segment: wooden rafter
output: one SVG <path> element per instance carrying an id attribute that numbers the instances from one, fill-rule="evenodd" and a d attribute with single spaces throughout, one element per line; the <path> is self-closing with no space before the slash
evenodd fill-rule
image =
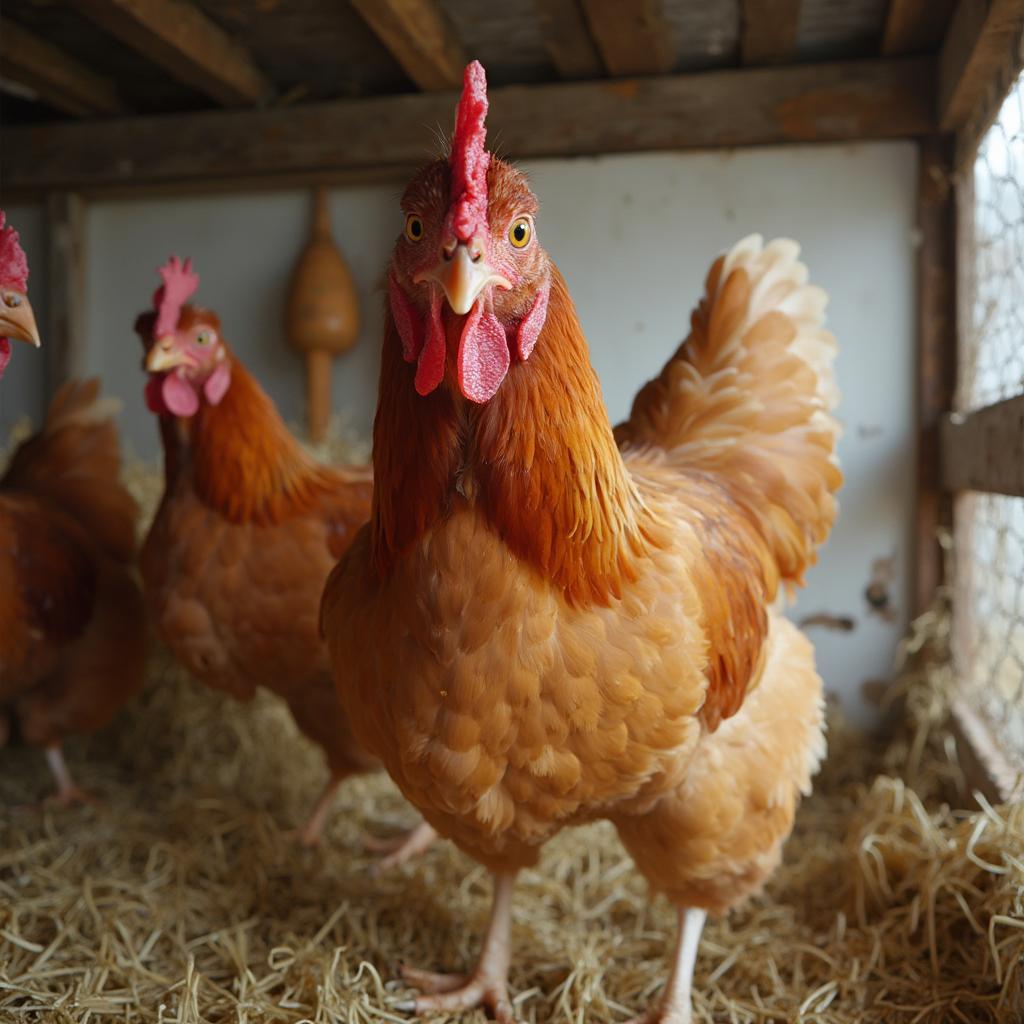
<path id="1" fill-rule="evenodd" d="M 86 301 L 86 208 L 81 196 L 68 192 L 52 192 L 47 197 L 47 298 L 49 321 L 45 344 L 48 390 L 51 395 L 63 384 L 86 373 L 87 363 L 85 315 Z"/>
<path id="2" fill-rule="evenodd" d="M 232 107 L 256 105 L 268 100 L 273 94 L 273 84 L 259 69 L 246 49 L 232 38 L 198 8 L 185 0 L 81 0 L 76 6 L 99 26 L 161 67 L 173 77 L 212 98 L 222 105 Z"/>
<path id="3" fill-rule="evenodd" d="M 795 55 L 800 16 L 801 0 L 742 0 L 741 42 L 741 60 L 743 64 L 753 66 L 791 62 Z"/>
<path id="4" fill-rule="evenodd" d="M 112 84 L 59 49 L 8 19 L 0 19 L 0 76 L 32 91 L 41 101 L 66 113 L 77 115 L 111 114 L 124 113 L 124 108 Z"/>
<path id="5" fill-rule="evenodd" d="M 590 79 L 602 77 L 604 67 L 578 0 L 535 0 L 535 11 L 543 28 L 545 45 L 559 75 L 566 79 Z"/>
<path id="6" fill-rule="evenodd" d="M 1004 72 L 1008 65 L 1016 66 L 1018 50 L 1024 25 L 1024 0 L 960 0 L 950 25 L 939 58 L 938 100 L 940 126 L 945 130 L 962 130 L 972 119 L 980 108 L 986 108 L 994 116 L 1005 89 Z"/>
<path id="7" fill-rule="evenodd" d="M 629 76 L 667 73 L 675 64 L 676 53 L 673 35 L 663 13 L 661 0 L 583 0 L 583 6 L 595 41 L 608 73 L 613 76 Z"/>
<path id="8" fill-rule="evenodd" d="M 467 58 L 464 49 L 451 24 L 437 0 L 351 0 L 352 4 L 396 60 L 419 88 L 428 91 L 459 89 Z"/>
<path id="9" fill-rule="evenodd" d="M 934 51 L 942 40 L 954 5 L 954 0 L 890 0 L 881 45 L 881 53 L 886 56 L 897 56 Z"/>
<path id="10" fill-rule="evenodd" d="M 711 72 L 624 80 L 494 88 L 490 95 L 489 131 L 500 138 L 503 150 L 518 159 L 638 151 L 728 147 L 789 142 L 813 142 L 915 137 L 934 131 L 933 98 L 934 63 L 926 57 Z M 264 184 L 313 177 L 368 176 L 415 167 L 431 156 L 432 138 L 426 126 L 451 122 L 452 96 L 425 93 L 255 111 L 215 112 L 128 119 L 107 123 L 33 126 L 5 129 L 0 168 L 6 191 L 62 188 L 122 192 L 143 186 L 208 187 L 217 182 Z"/>

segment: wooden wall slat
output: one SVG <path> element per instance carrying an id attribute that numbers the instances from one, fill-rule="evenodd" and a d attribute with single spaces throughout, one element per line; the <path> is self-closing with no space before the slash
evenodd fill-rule
<path id="1" fill-rule="evenodd" d="M 1024 497 L 1024 394 L 966 414 L 951 414 L 942 423 L 942 485 L 949 491 L 972 490 Z"/>

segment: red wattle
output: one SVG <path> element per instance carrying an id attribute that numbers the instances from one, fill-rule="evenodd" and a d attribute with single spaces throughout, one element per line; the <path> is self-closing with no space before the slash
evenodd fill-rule
<path id="1" fill-rule="evenodd" d="M 459 386 L 465 398 L 476 403 L 486 403 L 497 391 L 508 371 L 510 364 L 510 356 L 505 330 L 492 312 L 484 313 L 481 302 L 477 301 L 467 316 L 461 336 L 457 361 Z"/>
<path id="2" fill-rule="evenodd" d="M 520 322 L 516 333 L 517 349 L 520 359 L 526 361 L 532 353 L 546 319 L 550 290 L 549 279 L 537 292 L 530 310 L 524 319 Z"/>
<path id="3" fill-rule="evenodd" d="M 437 388 L 443 379 L 446 359 L 446 336 L 441 314 L 441 293 L 436 289 L 432 289 L 429 321 L 427 325 L 426 341 L 419 355 L 415 380 L 415 388 L 421 396 L 428 395 Z"/>
<path id="4" fill-rule="evenodd" d="M 1 379 L 11 357 L 11 344 L 8 338 L 4 337 L 0 339 L 0 377 Z"/>
<path id="5" fill-rule="evenodd" d="M 192 384 L 175 373 L 170 373 L 163 378 L 161 389 L 161 396 L 166 407 L 173 415 L 186 418 L 195 415 L 199 408 L 200 403 L 198 394 Z"/>

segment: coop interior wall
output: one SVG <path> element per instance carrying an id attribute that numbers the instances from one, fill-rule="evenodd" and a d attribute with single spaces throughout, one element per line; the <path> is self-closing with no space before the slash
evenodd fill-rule
<path id="1" fill-rule="evenodd" d="M 711 256 L 751 231 L 798 238 L 814 279 L 830 292 L 829 325 L 840 340 L 839 381 L 843 392 L 841 458 L 846 479 L 838 524 L 793 611 L 795 618 L 821 614 L 854 620 L 852 631 L 812 627 L 821 672 L 856 722 L 871 724 L 879 713 L 863 696 L 863 684 L 887 677 L 906 619 L 914 476 L 914 299 L 916 148 L 912 143 L 770 148 L 730 153 L 636 155 L 526 163 L 542 205 L 537 233 L 569 281 L 614 421 L 626 416 L 637 388 L 658 370 L 684 334 Z M 121 422 L 128 451 L 149 461 L 159 457 L 156 427 L 142 400 L 141 351 L 131 325 L 154 291 L 156 266 L 172 252 L 193 258 L 202 279 L 198 300 L 220 313 L 226 338 L 268 389 L 289 421 L 302 420 L 303 366 L 282 339 L 283 304 L 290 268 L 307 235 L 309 193 L 297 190 L 254 194 L 93 202 L 87 215 L 87 365 L 124 404 Z M 400 228 L 399 183 L 334 189 L 331 199 L 333 230 L 358 282 L 364 323 L 357 347 L 335 364 L 333 400 L 353 433 L 368 437 L 374 412 L 383 297 L 382 269 Z M 5 432 L 26 413 L 37 423 L 44 403 L 43 359 L 18 350 L 0 392 L 0 427 Z M 19 230 L 32 267 L 31 293 L 46 334 L 45 225 L 41 207 L 10 207 L 9 219 Z M 883 615 L 870 609 L 863 594 L 876 571 L 891 604 Z"/>

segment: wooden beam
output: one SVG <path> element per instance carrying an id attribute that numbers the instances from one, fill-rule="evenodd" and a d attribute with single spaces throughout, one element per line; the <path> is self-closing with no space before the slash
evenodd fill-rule
<path id="1" fill-rule="evenodd" d="M 661 0 L 583 0 L 584 9 L 592 32 L 608 73 L 613 76 L 651 75 L 667 73 L 675 66 L 677 50 L 672 31 L 663 14 Z"/>
<path id="2" fill-rule="evenodd" d="M 68 192 L 56 192 L 47 196 L 47 276 L 48 331 L 45 342 L 47 388 L 50 395 L 70 379 L 84 376 L 87 369 L 85 310 L 86 297 L 85 204 L 79 195 Z"/>
<path id="3" fill-rule="evenodd" d="M 917 257 L 917 346 L 916 369 L 917 469 L 913 617 L 929 609 L 944 578 L 944 554 L 939 541 L 939 532 L 952 527 L 952 501 L 941 485 L 940 427 L 943 416 L 951 409 L 955 384 L 956 330 L 955 207 L 951 164 L 952 148 L 949 139 L 929 138 L 920 145 L 917 200 L 917 227 L 919 242 Z"/>
<path id="4" fill-rule="evenodd" d="M 256 105 L 268 100 L 274 93 L 273 84 L 258 68 L 245 48 L 232 38 L 198 8 L 185 0 L 80 0 L 76 7 L 107 32 L 161 67 L 173 77 L 228 107 Z"/>
<path id="5" fill-rule="evenodd" d="M 934 130 L 932 99 L 933 63 L 924 57 L 893 61 L 875 61 L 716 72 L 610 82 L 564 83 L 500 88 L 490 91 L 490 138 L 500 137 L 503 151 L 517 159 L 625 152 L 700 149 L 797 142 L 821 142 L 914 137 Z M 242 112 L 205 112 L 91 124 L 45 125 L 5 129 L 0 168 L 6 191 L 60 187 L 111 193 L 160 184 L 183 185 L 231 180 L 239 184 L 300 175 L 378 172 L 414 168 L 433 156 L 433 137 L 427 125 L 451 123 L 455 96 L 427 93 Z"/>
<path id="6" fill-rule="evenodd" d="M 545 46 L 560 77 L 570 80 L 577 79 L 595 79 L 603 76 L 604 66 L 580 6 L 578 0 L 535 0 L 535 12 L 543 28 Z"/>
<path id="7" fill-rule="evenodd" d="M 428 91 L 440 91 L 459 88 L 468 58 L 451 24 L 437 0 L 351 0 L 352 4 L 414 83 L 421 89 Z"/>
<path id="8" fill-rule="evenodd" d="M 991 106 L 992 93 L 996 90 L 1000 102 L 1005 91 L 1002 74 L 1007 63 L 1016 61 L 1024 24 L 1024 0 L 961 0 L 957 7 L 939 57 L 939 75 L 938 86 L 940 127 L 944 130 L 961 130 L 979 106 Z"/>
<path id="9" fill-rule="evenodd" d="M 992 804 L 999 804 L 1021 799 L 1023 783 L 1019 766 L 1013 765 L 1003 753 L 984 720 L 964 699 L 958 698 L 953 704 L 950 724 L 957 748 L 957 758 L 963 773 L 967 799 L 974 805 L 973 795 L 978 791 Z"/>
<path id="10" fill-rule="evenodd" d="M 1024 394 L 1008 399 L 967 414 L 952 414 L 942 423 L 942 483 L 948 491 L 971 490 L 1015 496 L 1024 496 Z"/>
<path id="11" fill-rule="evenodd" d="M 954 4 L 954 0 L 890 0 L 881 45 L 881 53 L 885 56 L 902 56 L 911 54 L 932 52 L 937 49 L 944 36 Z"/>
<path id="12" fill-rule="evenodd" d="M 752 66 L 787 63 L 794 59 L 800 18 L 801 0 L 742 0 L 741 19 L 741 63 Z"/>
<path id="13" fill-rule="evenodd" d="M 124 113 L 124 108 L 112 84 L 61 50 L 6 18 L 0 18 L 0 76 L 27 88 L 44 103 L 68 114 L 81 115 Z"/>

